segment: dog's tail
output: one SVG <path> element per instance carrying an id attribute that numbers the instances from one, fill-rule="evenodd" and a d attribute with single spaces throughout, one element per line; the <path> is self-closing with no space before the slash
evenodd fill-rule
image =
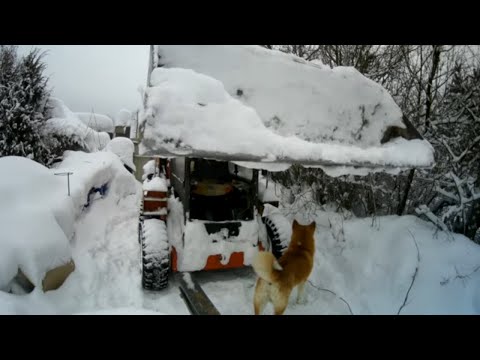
<path id="1" fill-rule="evenodd" d="M 271 283 L 277 281 L 279 274 L 283 269 L 274 256 L 271 252 L 263 251 L 258 253 L 252 265 L 254 270 L 259 277 Z"/>

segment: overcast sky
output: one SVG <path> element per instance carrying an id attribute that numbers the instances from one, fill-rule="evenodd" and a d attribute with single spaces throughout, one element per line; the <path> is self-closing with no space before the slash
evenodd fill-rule
<path id="1" fill-rule="evenodd" d="M 53 90 L 53 95 L 61 99 L 73 112 L 94 112 L 115 116 L 121 108 L 125 108 L 129 110 L 134 110 L 141 106 L 141 97 L 138 91 L 138 86 L 145 86 L 148 68 L 148 61 L 149 45 L 34 45 L 44 50 L 49 50 L 44 59 L 47 65 L 46 75 L 50 77 L 49 85 Z M 18 53 L 23 54 L 32 49 L 33 45 L 20 45 Z"/>

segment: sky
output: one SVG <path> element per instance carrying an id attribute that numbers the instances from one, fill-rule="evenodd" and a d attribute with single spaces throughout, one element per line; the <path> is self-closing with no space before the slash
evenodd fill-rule
<path id="1" fill-rule="evenodd" d="M 149 45 L 23 45 L 19 45 L 19 54 L 28 53 L 34 46 L 48 51 L 44 58 L 47 68 L 45 73 L 49 78 L 49 86 L 53 91 L 53 96 L 58 97 L 74 112 L 94 112 L 107 115 L 114 116 L 123 108 L 133 111 L 141 106 L 141 96 L 138 88 L 146 85 L 148 67 Z"/>

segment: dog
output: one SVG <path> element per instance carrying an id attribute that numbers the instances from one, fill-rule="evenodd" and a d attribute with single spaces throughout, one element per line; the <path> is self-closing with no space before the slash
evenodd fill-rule
<path id="1" fill-rule="evenodd" d="M 275 315 L 282 315 L 287 307 L 292 290 L 297 286 L 297 304 L 303 297 L 305 284 L 313 269 L 315 246 L 314 234 L 317 224 L 313 222 L 309 225 L 301 225 L 294 219 L 292 227 L 292 234 L 289 246 L 285 252 L 278 261 L 271 252 L 263 251 L 258 253 L 252 264 L 254 270 L 258 277 L 255 289 L 254 298 L 254 311 L 255 315 L 260 315 L 269 301 L 273 304 Z"/>

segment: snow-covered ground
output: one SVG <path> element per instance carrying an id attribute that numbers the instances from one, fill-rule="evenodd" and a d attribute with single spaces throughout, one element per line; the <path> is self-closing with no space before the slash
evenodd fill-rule
<path id="1" fill-rule="evenodd" d="M 285 314 L 398 314 L 480 314 L 480 247 L 463 236 L 448 234 L 437 230 L 433 225 L 413 216 L 396 216 L 361 219 L 350 218 L 344 219 L 338 214 L 322 211 L 313 215 L 298 216 L 305 221 L 313 220 L 317 221 L 315 265 L 306 290 L 308 301 L 304 304 L 294 304 L 294 295 Z M 96 198 L 74 220 L 69 251 L 77 267 L 60 289 L 44 293 L 38 289 L 27 295 L 15 295 L 0 291 L 0 314 L 188 314 L 188 310 L 179 294 L 178 286 L 172 277 L 167 289 L 157 293 L 145 292 L 141 287 L 141 262 L 137 231 L 139 202 L 142 194 L 142 184 L 124 169 L 120 161 L 111 160 L 102 162 L 111 169 L 109 181 L 111 185 L 105 196 Z M 196 277 L 221 314 L 252 314 L 255 276 L 250 267 L 237 270 L 196 273 Z M 102 172 L 95 167 L 112 154 L 100 153 L 91 154 L 68 153 L 63 166 L 79 170 L 89 160 L 100 180 Z M 34 179 L 40 184 L 48 174 L 40 169 Z M 53 180 L 62 182 L 60 190 L 65 199 L 64 180 L 53 176 Z M 77 186 L 73 182 L 71 191 L 78 192 Z M 11 243 L 2 238 L 0 246 Z M 35 230 L 42 236 L 42 225 Z M 273 313 L 270 304 L 265 313 Z M 9 201 L 14 202 L 17 194 L 13 194 Z M 92 185 L 85 175 L 85 184 Z M 20 215 L 13 207 L 12 214 Z M 5 248 L 1 248 L 0 254 L 5 254 Z M 28 255 L 28 247 L 22 250 Z"/>
<path id="2" fill-rule="evenodd" d="M 314 270 L 306 287 L 307 300 L 306 304 L 295 304 L 295 291 L 285 314 L 297 315 L 304 314 L 320 315 L 335 314 L 480 314 L 480 247 L 465 237 L 438 232 L 433 226 L 415 217 L 409 216 L 397 217 L 378 217 L 372 227 L 372 219 L 357 219 L 345 221 L 343 225 L 344 241 L 337 239 L 328 227 L 319 226 L 316 231 L 316 249 Z M 242 271 L 209 274 L 203 273 L 198 277 L 205 291 L 222 314 L 252 314 L 255 277 L 249 268 Z M 268 305 L 264 314 L 273 314 L 273 307 Z M 415 274 L 415 280 L 411 286 Z"/>

